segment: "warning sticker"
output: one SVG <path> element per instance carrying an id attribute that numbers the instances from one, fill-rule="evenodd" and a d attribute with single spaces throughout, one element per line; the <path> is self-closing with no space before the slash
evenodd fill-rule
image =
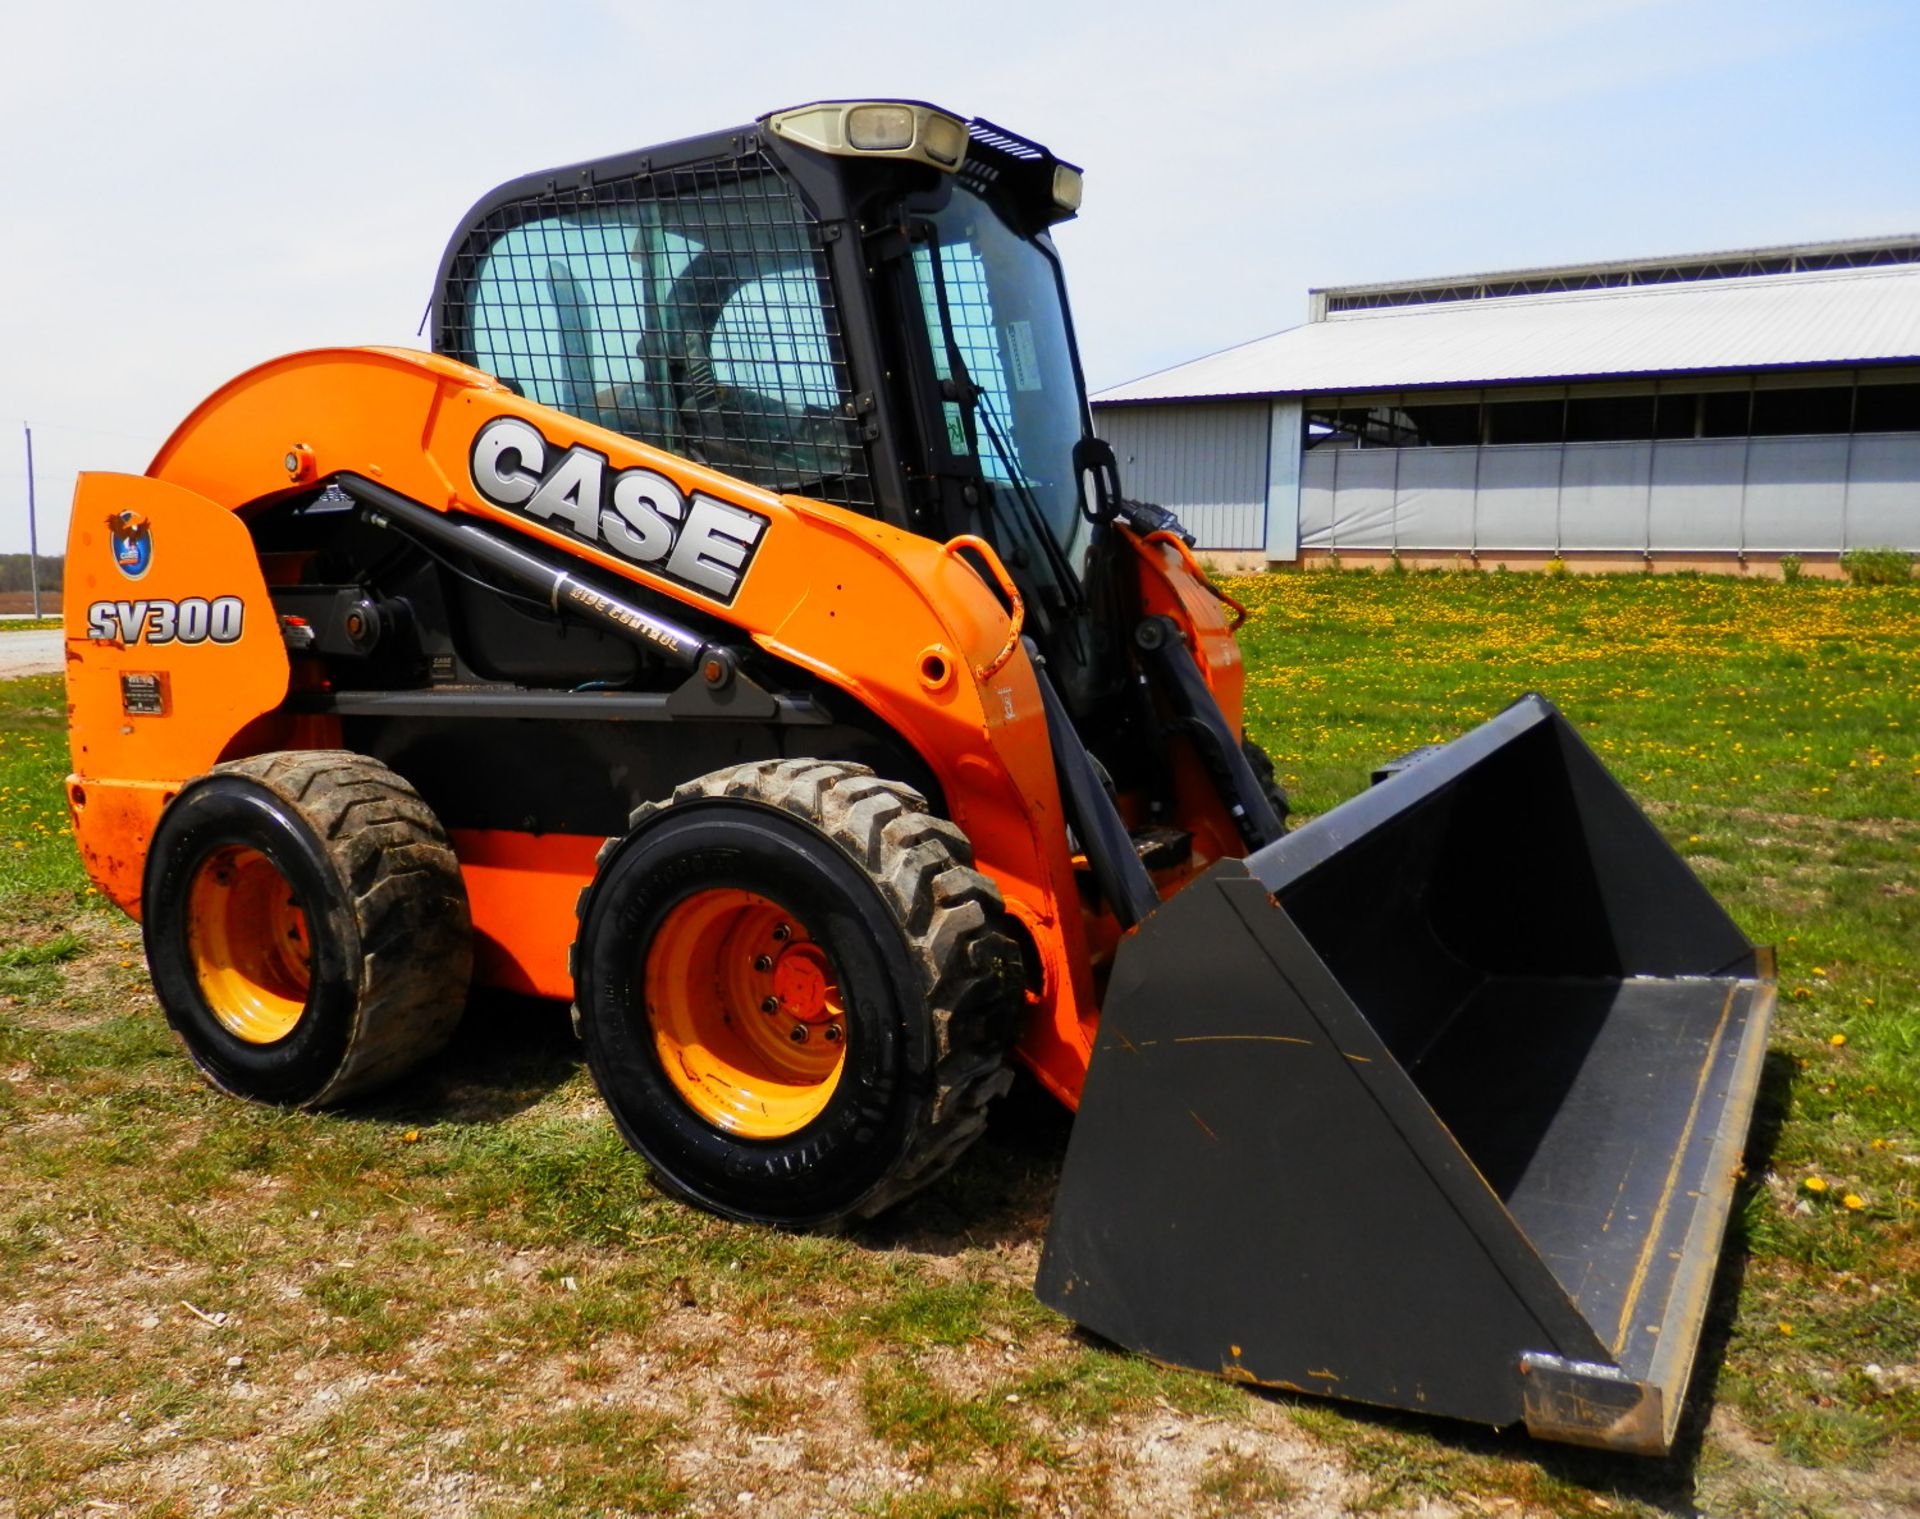
<path id="1" fill-rule="evenodd" d="M 1020 319 L 1009 322 L 1005 328 L 1006 346 L 1011 374 L 1015 388 L 1023 393 L 1042 390 L 1042 381 L 1031 320 Z"/>
<path id="2" fill-rule="evenodd" d="M 168 680 L 165 673 L 123 672 L 120 677 L 124 714 L 165 716 L 168 708 Z"/>

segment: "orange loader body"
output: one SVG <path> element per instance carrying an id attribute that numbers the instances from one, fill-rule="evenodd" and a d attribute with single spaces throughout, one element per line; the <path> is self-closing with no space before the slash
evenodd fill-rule
<path id="1" fill-rule="evenodd" d="M 1078 1100 L 1099 1015 L 1091 943 L 1111 948 L 1118 931 L 1083 906 L 1031 662 L 1017 645 L 1007 654 L 1009 615 L 974 567 L 939 544 L 816 500 L 774 495 L 517 397 L 488 375 L 437 356 L 387 348 L 300 353 L 258 367 L 217 392 L 179 427 L 142 477 L 83 474 L 75 497 L 64 609 L 75 771 L 67 786 L 80 852 L 100 889 L 137 919 L 147 843 L 166 803 L 190 779 L 217 763 L 271 750 L 335 746 L 329 720 L 286 713 L 290 658 L 276 631 L 265 571 L 236 509 L 262 506 L 330 471 L 353 468 L 440 510 L 496 521 L 672 598 L 690 599 L 682 586 L 481 499 L 467 471 L 475 432 L 496 416 L 527 417 L 556 445 L 590 444 L 618 467 L 647 467 L 696 492 L 752 506 L 772 521 L 730 616 L 761 649 L 810 670 L 891 725 L 933 769 L 981 864 L 1033 940 L 1043 972 L 1016 1052 L 1048 1089 L 1070 1105 Z M 453 835 L 472 906 L 479 983 L 558 999 L 572 995 L 567 966 L 578 897 L 590 880 L 602 837 L 457 829 Z M 1178 540 L 1136 543 L 1144 600 L 1188 630 L 1219 704 L 1238 726 L 1243 672 L 1222 604 L 1202 584 Z M 237 597 L 253 637 L 155 642 L 155 606 Z M 1195 768 L 1186 778 L 1186 818 L 1198 835 L 1192 870 L 1240 851 L 1233 828 Z M 113 563 L 111 519 L 131 510 L 147 516 L 152 567 L 131 581 Z M 165 711 L 128 711 L 124 683 L 154 681 Z M 113 637 L 91 636 L 101 607 L 111 609 Z"/>

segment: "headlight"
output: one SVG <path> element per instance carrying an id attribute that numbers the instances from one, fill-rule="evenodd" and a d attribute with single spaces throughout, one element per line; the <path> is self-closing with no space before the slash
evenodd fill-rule
<path id="1" fill-rule="evenodd" d="M 941 165 L 957 166 L 965 154 L 967 143 L 966 127 L 956 119 L 937 113 L 929 113 L 921 124 L 920 144 L 928 156 Z"/>
<path id="2" fill-rule="evenodd" d="M 1082 203 L 1083 191 L 1083 178 L 1080 170 L 1064 164 L 1059 164 L 1054 168 L 1052 191 L 1054 203 L 1062 212 L 1070 214 L 1078 211 Z"/>
<path id="3" fill-rule="evenodd" d="M 773 113 L 763 119 L 772 133 L 821 152 L 838 155 L 872 155 L 912 159 L 949 172 L 957 169 L 966 155 L 968 137 L 965 121 L 927 104 L 901 101 L 827 101 Z"/>
<path id="4" fill-rule="evenodd" d="M 915 137 L 915 122 L 913 109 L 903 105 L 870 104 L 852 107 L 845 113 L 846 139 L 850 147 L 863 151 L 895 151 L 911 148 Z"/>

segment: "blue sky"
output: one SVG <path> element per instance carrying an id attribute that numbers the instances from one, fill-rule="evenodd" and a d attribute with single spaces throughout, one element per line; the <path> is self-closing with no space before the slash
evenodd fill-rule
<path id="1" fill-rule="evenodd" d="M 231 374 L 282 351 L 342 343 L 412 343 L 442 247 L 466 207 L 493 184 L 523 172 L 728 125 L 809 97 L 920 96 L 1028 133 L 1088 168 L 1085 212 L 1060 232 L 1089 380 L 1109 384 L 1301 321 L 1307 286 L 1920 229 L 1920 7 L 1909 3 L 1662 3 L 1658 0 L 1382 0 L 1361 9 L 1278 3 L 1029 4 L 980 13 L 930 6 L 827 8 L 796 4 L 424 3 L 361 0 L 295 7 L 176 0 L 176 4 L 10 5 L 1 19 L 0 184 L 0 552 L 26 545 L 22 422 L 34 423 L 43 549 L 60 547 L 75 469 L 140 470 L 177 420 Z"/>

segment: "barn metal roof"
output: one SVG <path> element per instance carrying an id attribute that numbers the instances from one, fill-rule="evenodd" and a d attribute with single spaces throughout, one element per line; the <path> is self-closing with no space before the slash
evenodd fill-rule
<path id="1" fill-rule="evenodd" d="M 1884 236 L 1771 245 L 1676 255 L 1670 254 L 1332 287 L 1318 287 L 1309 291 L 1309 320 L 1319 320 L 1331 312 L 1367 307 L 1394 306 L 1619 287 L 1885 265 L 1920 264 L 1920 232 Z"/>
<path id="2" fill-rule="evenodd" d="M 1903 265 L 1564 292 L 1342 312 L 1099 392 L 1094 404 L 1333 392 L 1891 362 L 1920 362 L 1920 265 Z"/>

